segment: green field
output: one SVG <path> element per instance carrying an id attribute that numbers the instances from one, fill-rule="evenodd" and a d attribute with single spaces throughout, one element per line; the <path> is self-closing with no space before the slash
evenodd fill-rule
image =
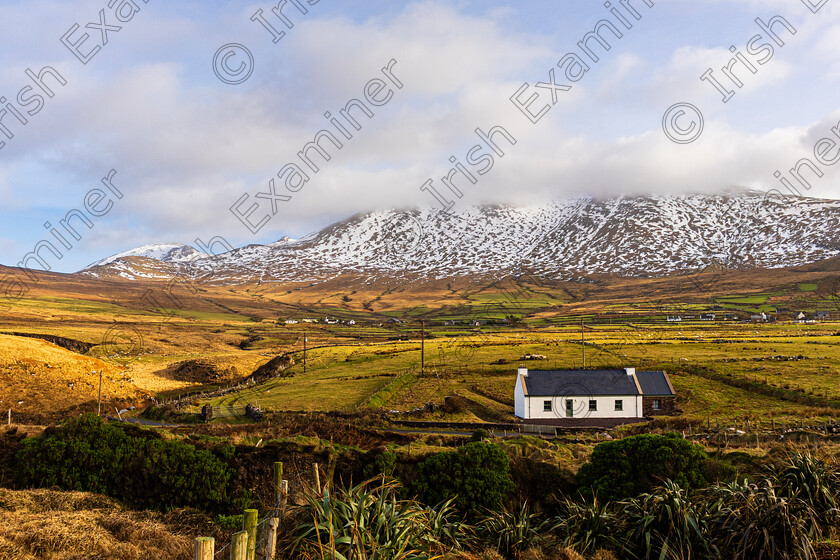
<path id="1" fill-rule="evenodd" d="M 212 402 L 216 405 L 258 404 L 268 411 L 353 411 L 370 407 L 407 411 L 431 402 L 442 404 L 445 396 L 459 395 L 471 403 L 458 419 L 492 421 L 512 418 L 512 402 L 516 368 L 520 363 L 534 369 L 577 368 L 582 366 L 580 327 L 462 333 L 445 337 L 442 332 L 430 332 L 425 343 L 425 370 L 420 376 L 420 344 L 418 338 L 370 343 L 336 344 L 307 352 L 307 371 L 304 375 L 301 350 L 294 351 L 296 363 L 286 372 L 290 377 L 275 379 Z M 840 406 L 840 373 L 834 364 L 840 363 L 840 337 L 833 336 L 840 324 L 801 325 L 797 324 L 757 325 L 707 323 L 675 326 L 603 325 L 585 326 L 587 367 L 606 368 L 635 367 L 640 370 L 665 369 L 670 372 L 684 417 L 726 421 L 739 418 L 787 418 L 832 416 L 832 407 Z M 519 359 L 526 354 L 542 354 L 548 359 L 524 362 Z M 739 387 L 739 383 L 754 383 L 762 388 Z M 772 388 L 777 394 L 765 394 Z"/>

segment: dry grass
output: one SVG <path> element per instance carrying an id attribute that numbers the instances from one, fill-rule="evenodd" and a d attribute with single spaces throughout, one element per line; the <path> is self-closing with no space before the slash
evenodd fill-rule
<path id="1" fill-rule="evenodd" d="M 201 533 L 210 534 L 213 529 L 206 517 L 188 512 L 176 512 L 166 515 L 148 512 L 136 512 L 127 510 L 115 500 L 88 493 L 44 490 L 16 491 L 0 489 L 0 560 L 182 560 L 192 555 L 193 539 Z"/>
<path id="2" fill-rule="evenodd" d="M 0 335 L 0 410 L 12 408 L 13 412 L 34 415 L 57 410 L 66 410 L 84 403 L 96 400 L 99 381 L 99 371 L 103 371 L 103 399 L 107 401 L 119 399 L 143 399 L 144 393 L 135 383 L 123 367 L 94 358 L 80 355 L 45 341 L 34 339 Z"/>

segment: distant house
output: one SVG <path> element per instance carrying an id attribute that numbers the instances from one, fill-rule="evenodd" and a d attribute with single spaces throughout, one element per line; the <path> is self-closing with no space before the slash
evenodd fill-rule
<path id="1" fill-rule="evenodd" d="M 516 416 L 523 419 L 546 420 L 596 418 L 625 419 L 637 419 L 658 415 L 672 415 L 676 413 L 675 391 L 666 372 L 660 371 L 636 372 L 635 367 L 618 370 L 529 370 L 521 366 L 518 370 L 514 394 Z"/>
<path id="2" fill-rule="evenodd" d="M 667 321 L 670 322 L 681 322 L 682 320 L 683 319 L 679 316 L 667 316 Z"/>
<path id="3" fill-rule="evenodd" d="M 481 326 L 482 323 L 480 321 L 476 320 L 472 320 L 471 322 L 470 320 L 470 326 L 475 326 L 473 327 Z"/>
<path id="4" fill-rule="evenodd" d="M 354 325 L 356 324 L 355 320 L 352 320 L 352 319 L 347 322 L 348 325 Z"/>
<path id="5" fill-rule="evenodd" d="M 767 320 L 767 316 L 764 312 L 759 314 L 754 314 L 750 315 L 750 320 L 754 322 L 766 322 Z"/>
<path id="6" fill-rule="evenodd" d="M 453 326 L 455 325 L 455 321 L 451 320 L 447 320 L 446 322 L 445 320 L 445 326 Z"/>
<path id="7" fill-rule="evenodd" d="M 285 319 L 285 324 L 298 324 L 298 321 L 293 319 L 287 319 L 286 321 Z"/>
<path id="8" fill-rule="evenodd" d="M 302 319 L 302 322 L 307 323 L 316 323 L 319 321 L 316 319 Z"/>
<path id="9" fill-rule="evenodd" d="M 717 314 L 713 313 L 703 313 L 701 314 L 700 315 L 700 320 L 707 321 L 714 321 Z"/>
<path id="10" fill-rule="evenodd" d="M 815 314 L 815 319 L 826 319 L 830 318 L 830 312 L 828 311 L 817 311 Z"/>
<path id="11" fill-rule="evenodd" d="M 338 324 L 339 321 L 337 319 L 329 317 L 325 317 L 325 323 L 328 324 Z"/>
<path id="12" fill-rule="evenodd" d="M 795 319 L 801 321 L 805 319 L 806 319 L 806 314 L 803 312 L 799 312 L 799 313 L 795 315 Z"/>
<path id="13" fill-rule="evenodd" d="M 733 313 L 726 313 L 723 315 L 723 319 L 726 320 L 734 320 L 736 317 L 737 316 Z"/>

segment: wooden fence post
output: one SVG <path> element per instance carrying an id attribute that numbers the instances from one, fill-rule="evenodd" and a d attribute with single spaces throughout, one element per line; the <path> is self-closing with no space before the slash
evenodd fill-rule
<path id="1" fill-rule="evenodd" d="M 314 486 L 316 491 L 319 496 L 322 492 L 321 487 L 319 470 L 318 463 L 313 463 L 314 482 L 315 486 Z"/>
<path id="2" fill-rule="evenodd" d="M 280 490 L 279 504 L 280 514 L 281 518 L 285 513 L 285 510 L 287 505 L 288 493 L 289 482 L 286 480 L 281 481 Z"/>
<path id="3" fill-rule="evenodd" d="M 215 542 L 213 537 L 200 537 L 195 539 L 194 544 L 194 560 L 214 560 L 215 548 Z"/>
<path id="4" fill-rule="evenodd" d="M 276 500 L 279 501 L 280 496 L 283 477 L 283 462 L 274 462 L 274 483 L 276 495 Z"/>
<path id="5" fill-rule="evenodd" d="M 247 509 L 244 511 L 243 524 L 243 530 L 247 532 L 248 537 L 247 546 L 247 555 L 246 560 L 255 560 L 256 552 L 256 544 L 257 536 L 256 532 L 258 519 L 258 510 L 254 509 Z"/>
<path id="6" fill-rule="evenodd" d="M 265 555 L 266 560 L 275 560 L 275 552 L 279 520 L 277 517 L 269 519 L 269 529 Z"/>
<path id="7" fill-rule="evenodd" d="M 232 535 L 230 560 L 247 560 L 248 531 L 241 531 Z"/>

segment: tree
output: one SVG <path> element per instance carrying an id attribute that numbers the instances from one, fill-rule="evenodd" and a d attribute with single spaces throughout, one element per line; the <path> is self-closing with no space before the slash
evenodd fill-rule
<path id="1" fill-rule="evenodd" d="M 412 487 L 420 499 L 431 506 L 457 496 L 454 503 L 459 510 L 473 517 L 481 508 L 496 509 L 502 505 L 504 497 L 514 489 L 509 470 L 509 458 L 502 448 L 492 443 L 472 442 L 463 446 L 456 451 L 434 454 L 418 464 L 418 479 Z"/>
<path id="2" fill-rule="evenodd" d="M 594 492 L 600 499 L 617 500 L 638 495 L 647 492 L 667 479 L 674 481 L 683 489 L 689 490 L 706 486 L 706 481 L 703 475 L 703 465 L 709 459 L 701 447 L 686 440 L 676 433 L 664 435 L 644 434 L 599 444 L 594 449 L 589 461 L 582 465 L 577 475 L 577 482 L 583 495 L 588 495 Z"/>

